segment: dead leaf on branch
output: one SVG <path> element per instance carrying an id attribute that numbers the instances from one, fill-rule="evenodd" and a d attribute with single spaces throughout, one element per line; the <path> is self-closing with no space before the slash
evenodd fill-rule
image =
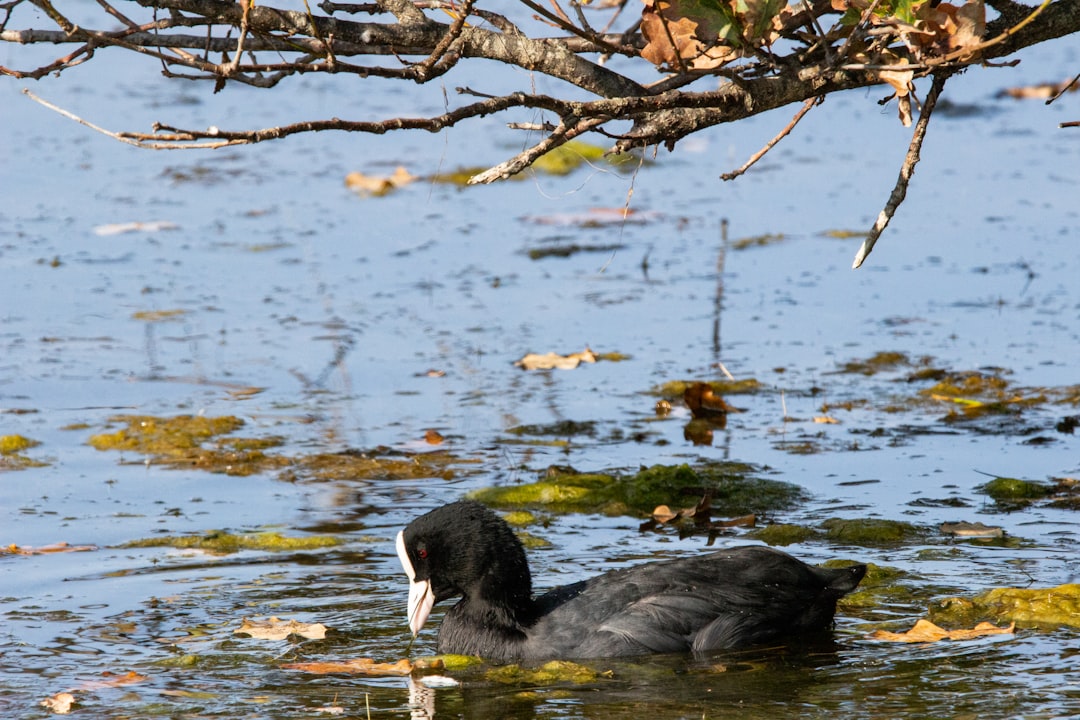
<path id="1" fill-rule="evenodd" d="M 641 31 L 647 43 L 640 53 L 643 58 L 659 66 L 700 70 L 714 69 L 745 55 L 751 48 L 771 45 L 779 36 L 782 15 L 794 13 L 784 0 L 643 0 Z"/>
<path id="2" fill-rule="evenodd" d="M 276 617 L 272 617 L 267 620 L 252 620 L 248 618 L 243 619 L 241 627 L 235 630 L 233 634 L 245 634 L 257 639 L 270 640 L 284 640 L 289 636 L 295 634 L 308 639 L 324 639 L 327 627 L 318 623 L 313 624 L 301 623 L 294 620 L 283 620 Z"/>
<path id="3" fill-rule="evenodd" d="M 1004 634 L 1013 634 L 1015 627 L 1015 622 L 1004 628 L 998 627 L 988 622 L 982 622 L 970 629 L 946 630 L 925 619 L 919 619 L 910 631 L 899 633 L 882 630 L 877 630 L 868 637 L 872 639 L 894 642 L 933 642 L 943 640 L 969 640 L 989 635 Z"/>

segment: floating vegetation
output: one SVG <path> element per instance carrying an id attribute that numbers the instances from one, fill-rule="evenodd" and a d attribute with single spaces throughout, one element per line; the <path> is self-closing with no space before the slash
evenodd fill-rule
<path id="1" fill-rule="evenodd" d="M 365 452 L 351 449 L 335 453 L 321 453 L 293 458 L 291 467 L 280 478 L 290 480 L 307 479 L 323 481 L 334 480 L 390 480 L 436 478 L 450 480 L 457 475 L 457 466 L 464 464 L 478 464 L 479 460 L 462 459 L 445 450 L 417 453 L 398 451 L 385 447 L 379 447 Z"/>
<path id="2" fill-rule="evenodd" d="M 1063 626 L 1080 627 L 1080 584 L 1067 584 L 1049 588 L 993 588 L 972 598 L 949 597 L 930 607 L 930 618 L 937 624 L 968 625 L 979 621 L 1004 622 L 1014 622 L 1021 626 L 1050 628 Z"/>
<path id="3" fill-rule="evenodd" d="M 485 678 L 490 681 L 510 685 L 548 685 L 558 683 L 570 683 L 579 684 L 593 682 L 602 677 L 610 676 L 610 672 L 601 672 L 587 666 L 568 661 L 557 660 L 548 662 L 537 667 L 530 667 L 514 664 L 492 668 L 485 673 Z"/>
<path id="4" fill-rule="evenodd" d="M 910 365 L 911 361 L 904 352 L 879 352 L 865 360 L 853 360 L 845 363 L 835 372 L 847 374 L 859 374 L 871 376 L 881 372 L 895 370 L 896 368 Z"/>
<path id="5" fill-rule="evenodd" d="M 0 471 L 21 470 L 36 467 L 43 467 L 49 464 L 31 458 L 23 454 L 26 450 L 39 446 L 40 442 L 18 434 L 0 435 Z"/>
<path id="6" fill-rule="evenodd" d="M 723 380 L 714 380 L 703 383 L 710 387 L 715 394 L 726 395 L 753 394 L 765 387 L 759 381 L 753 378 L 731 381 Z M 673 380 L 653 388 L 649 393 L 671 400 L 677 400 L 681 403 L 686 390 L 700 383 L 700 380 Z"/>
<path id="7" fill-rule="evenodd" d="M 480 462 L 459 458 L 445 451 L 411 453 L 380 447 L 367 451 L 349 449 L 342 452 L 292 456 L 266 452 L 285 444 L 282 436 L 244 437 L 226 436 L 244 427 L 244 420 L 233 416 L 214 417 L 182 415 L 170 417 L 136 416 L 116 416 L 109 421 L 126 423 L 119 431 L 92 435 L 88 442 L 95 449 L 134 452 L 147 457 L 149 463 L 177 469 L 196 469 L 237 476 L 246 476 L 258 473 L 279 471 L 279 479 L 290 481 L 313 480 L 353 480 L 433 478 L 450 479 L 456 476 L 455 466 Z"/>
<path id="8" fill-rule="evenodd" d="M 579 253 L 611 253 L 625 248 L 625 244 L 585 244 L 571 243 L 573 244 L 551 246 L 539 248 L 532 248 L 527 251 L 528 257 L 532 260 L 539 260 L 552 257 L 559 258 L 566 258 Z"/>
<path id="9" fill-rule="evenodd" d="M 518 436 L 540 436 L 571 437 L 583 435 L 591 437 L 595 436 L 597 423 L 593 421 L 582 421 L 565 420 L 544 425 L 521 425 L 510 428 L 504 432 Z"/>
<path id="10" fill-rule="evenodd" d="M 337 537 L 321 535 L 317 536 L 289 537 L 276 532 L 266 532 L 237 534 L 220 531 L 211 531 L 201 535 L 165 536 L 133 540 L 119 546 L 125 548 L 170 547 L 181 549 L 196 549 L 215 554 L 230 554 L 245 550 L 276 552 L 315 550 L 340 545 L 343 541 Z"/>
<path id="11" fill-rule="evenodd" d="M 814 538 L 820 537 L 821 533 L 813 528 L 792 524 L 777 523 L 754 529 L 748 536 L 766 543 L 771 546 L 785 546 L 805 542 Z"/>
<path id="12" fill-rule="evenodd" d="M 924 538 L 929 532 L 908 522 L 875 518 L 853 519 L 831 518 L 821 524 L 828 540 L 841 543 L 872 546 L 907 542 Z"/>
<path id="13" fill-rule="evenodd" d="M 656 465 L 631 475 L 600 473 L 579 473 L 570 468 L 552 468 L 543 479 L 529 484 L 483 488 L 469 493 L 470 497 L 498 508 L 540 508 L 556 512 L 598 512 L 610 515 L 650 515 L 658 505 L 679 503 L 681 497 L 710 495 L 712 513 L 725 516 L 767 513 L 790 508 L 806 498 L 802 489 L 790 483 L 754 477 L 757 468 L 744 463 L 719 462 L 692 468 L 688 465 L 669 466 Z"/>

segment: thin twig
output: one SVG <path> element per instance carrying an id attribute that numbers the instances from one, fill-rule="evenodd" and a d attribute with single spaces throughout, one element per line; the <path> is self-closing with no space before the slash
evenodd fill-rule
<path id="1" fill-rule="evenodd" d="M 760 159 L 783 138 L 788 135 L 795 126 L 809 111 L 814 106 L 824 102 L 824 96 L 817 96 L 806 100 L 800 109 L 786 126 L 760 150 L 752 155 L 744 165 L 734 171 L 722 174 L 720 178 L 725 181 L 733 180 L 743 174 Z"/>
<path id="2" fill-rule="evenodd" d="M 113 132 L 100 127 L 37 96 L 25 87 L 21 92 L 45 107 L 50 109 L 89 128 L 124 143 L 139 147 L 148 147 L 156 149 L 187 147 L 194 146 L 179 146 L 172 144 L 153 144 L 126 137 L 122 134 Z M 212 144 L 208 143 L 197 145 L 201 148 L 220 147 L 237 143 L 227 140 Z"/>
<path id="3" fill-rule="evenodd" d="M 853 269 L 858 269 L 868 256 L 900 205 L 906 197 L 907 188 L 916 166 L 920 159 L 920 152 L 931 115 L 949 74 L 945 72 L 934 72 L 932 85 L 923 104 L 906 157 L 901 168 L 897 182 L 877 220 L 859 249 L 853 262 Z"/>

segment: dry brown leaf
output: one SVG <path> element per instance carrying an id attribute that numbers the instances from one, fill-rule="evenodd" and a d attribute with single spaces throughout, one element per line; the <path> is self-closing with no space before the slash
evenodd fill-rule
<path id="1" fill-rule="evenodd" d="M 40 705 L 57 714 L 66 714 L 70 713 L 72 704 L 76 701 L 74 697 L 70 692 L 62 692 L 41 701 Z"/>
<path id="2" fill-rule="evenodd" d="M 131 671 L 120 676 L 106 670 L 102 675 L 104 679 L 100 680 L 87 681 L 79 685 L 75 690 L 92 690 L 104 688 L 118 687 L 138 683 L 146 680 L 147 676 Z"/>
<path id="3" fill-rule="evenodd" d="M 247 634 L 256 639 L 273 640 L 282 640 L 293 634 L 310 639 L 324 639 L 327 628 L 321 624 L 313 624 L 301 623 L 294 620 L 283 620 L 276 617 L 272 617 L 267 620 L 252 620 L 248 618 L 243 619 L 241 627 L 235 630 L 233 634 Z"/>
<path id="4" fill-rule="evenodd" d="M 439 670 L 444 667 L 441 659 L 426 661 L 418 660 L 414 663 L 408 659 L 403 659 L 393 663 L 384 663 L 376 662 L 371 658 L 356 658 L 356 659 L 334 662 L 307 662 L 282 664 L 281 669 L 296 670 L 316 674 L 349 673 L 371 675 L 385 675 L 400 676 L 409 675 L 415 669 L 430 669 Z"/>
<path id="5" fill-rule="evenodd" d="M 946 630 L 925 619 L 920 619 L 915 624 L 912 629 L 904 633 L 898 633 L 882 630 L 877 630 L 868 637 L 872 639 L 895 642 L 933 642 L 946 639 L 953 640 L 969 640 L 988 635 L 1003 634 L 1013 634 L 1016 623 L 1010 623 L 1009 627 L 1001 628 L 987 622 L 982 622 L 970 629 Z"/>
<path id="6" fill-rule="evenodd" d="M 36 555 L 41 554 L 93 551 L 97 550 L 98 546 L 88 545 L 70 545 L 64 541 L 52 544 L 35 548 L 30 546 L 20 546 L 13 544 L 0 548 L 0 554 Z"/>
<path id="7" fill-rule="evenodd" d="M 953 523 L 944 523 L 939 527 L 942 533 L 959 537 L 986 538 L 999 538 L 1004 536 L 1004 531 L 1002 527 L 998 526 L 988 526 L 980 522 L 955 522 Z"/>
<path id="8" fill-rule="evenodd" d="M 437 431 L 433 429 L 426 430 L 424 439 L 426 443 L 433 445 L 437 445 L 444 442 L 444 437 Z"/>
<path id="9" fill-rule="evenodd" d="M 653 519 L 661 523 L 666 523 L 680 516 L 678 512 L 673 512 L 667 505 L 658 505 L 652 513 Z"/>
<path id="10" fill-rule="evenodd" d="M 549 369 L 573 369 L 579 366 L 582 362 L 591 363 L 596 363 L 596 355 L 587 347 L 583 352 L 569 354 L 564 356 L 553 352 L 549 352 L 543 355 L 532 353 L 527 354 L 521 359 L 515 362 L 515 366 L 521 367 L 526 370 Z"/>
<path id="11" fill-rule="evenodd" d="M 1009 97 L 1017 99 L 1047 99 L 1066 92 L 1075 92 L 1080 91 L 1080 84 L 1071 79 L 1058 83 L 1046 83 L 1028 86 L 1023 86 L 1004 89 L 997 94 L 998 97 Z"/>
<path id="12" fill-rule="evenodd" d="M 402 165 L 395 169 L 393 174 L 389 176 L 373 176 L 358 172 L 349 173 L 345 179 L 346 187 L 363 195 L 382 196 L 398 188 L 412 183 L 419 178 L 407 171 Z"/>
<path id="13" fill-rule="evenodd" d="M 835 418 L 831 416 L 815 416 L 812 421 L 817 424 L 839 424 L 839 421 Z"/>

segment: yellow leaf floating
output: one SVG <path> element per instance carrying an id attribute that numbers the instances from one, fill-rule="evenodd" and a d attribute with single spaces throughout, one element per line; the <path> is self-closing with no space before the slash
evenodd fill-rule
<path id="1" fill-rule="evenodd" d="M 596 363 L 596 355 L 587 347 L 583 352 L 569 354 L 564 356 L 553 352 L 549 352 L 543 355 L 529 353 L 513 364 L 526 370 L 551 369 L 573 369 L 579 366 L 582 362 L 591 363 Z"/>
<path id="2" fill-rule="evenodd" d="M 372 176 L 357 172 L 349 173 L 345 179 L 346 187 L 362 195 L 368 195 L 378 197 L 385 195 L 394 190 L 414 182 L 418 177 L 411 174 L 404 167 L 400 166 L 395 169 L 393 174 L 389 176 Z"/>
<path id="3" fill-rule="evenodd" d="M 411 674 L 415 670 L 441 670 L 444 666 L 442 660 L 438 658 L 427 659 L 421 658 L 414 662 L 404 658 L 394 663 L 376 662 L 371 658 L 356 658 L 346 660 L 330 662 L 312 662 L 290 663 L 281 665 L 282 669 L 295 670 L 315 674 L 350 673 L 377 676 L 403 676 Z"/>
<path id="4" fill-rule="evenodd" d="M 994 625 L 988 622 L 982 622 L 970 629 L 946 630 L 925 619 L 919 619 L 910 631 L 899 633 L 882 630 L 877 630 L 868 637 L 872 639 L 894 642 L 933 642 L 941 640 L 969 640 L 988 635 L 1005 634 L 1013 634 L 1015 626 L 1015 622 L 1003 628 Z"/>
<path id="5" fill-rule="evenodd" d="M 263 621 L 244 618 L 241 627 L 235 630 L 233 634 L 247 634 L 256 639 L 273 640 L 284 640 L 290 635 L 295 634 L 308 639 L 324 639 L 327 628 L 321 624 L 313 624 L 301 623 L 294 620 L 282 620 L 276 617 Z"/>

